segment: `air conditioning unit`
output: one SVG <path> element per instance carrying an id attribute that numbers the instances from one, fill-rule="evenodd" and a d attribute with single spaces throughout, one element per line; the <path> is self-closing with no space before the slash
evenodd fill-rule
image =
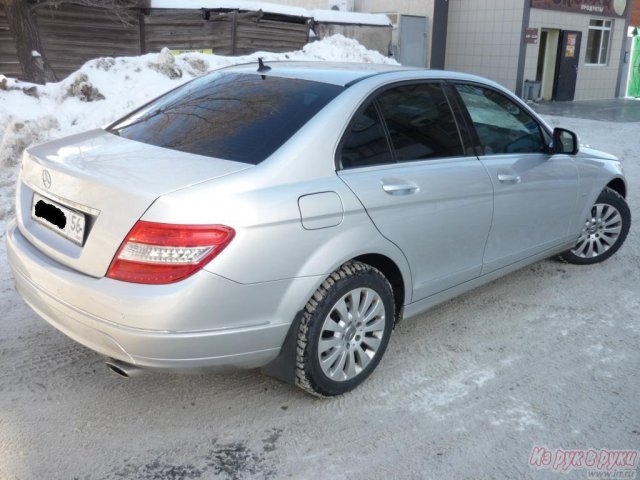
<path id="1" fill-rule="evenodd" d="M 328 6 L 329 10 L 349 12 L 354 12 L 354 0 L 328 0 Z"/>

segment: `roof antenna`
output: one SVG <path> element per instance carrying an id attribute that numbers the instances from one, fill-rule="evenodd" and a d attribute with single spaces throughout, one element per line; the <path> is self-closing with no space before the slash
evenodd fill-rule
<path id="1" fill-rule="evenodd" d="M 258 59 L 259 67 L 257 71 L 260 72 L 267 72 L 271 70 L 271 67 L 268 66 L 263 63 L 263 61 L 262 57 L 259 57 Z"/>

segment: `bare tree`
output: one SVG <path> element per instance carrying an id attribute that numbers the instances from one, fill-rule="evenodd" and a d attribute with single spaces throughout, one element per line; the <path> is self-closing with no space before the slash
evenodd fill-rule
<path id="1" fill-rule="evenodd" d="M 45 58 L 42 55 L 42 48 L 34 19 L 29 4 L 26 0 L 0 0 L 0 6 L 3 6 L 7 17 L 10 32 L 15 40 L 16 44 L 17 55 L 23 71 L 23 75 L 26 80 L 36 83 L 43 84 L 47 81 L 55 81 L 56 77 L 54 72 L 48 65 Z"/>
<path id="2" fill-rule="evenodd" d="M 4 7 L 9 25 L 9 29 L 16 43 L 18 58 L 22 67 L 24 79 L 36 83 L 43 84 L 48 81 L 57 81 L 54 70 L 48 65 L 40 40 L 34 16 L 34 9 L 48 7 L 53 11 L 63 5 L 69 4 L 100 8 L 108 11 L 125 24 L 131 24 L 137 17 L 132 14 L 132 8 L 144 6 L 149 1 L 143 0 L 0 0 L 0 7 Z"/>

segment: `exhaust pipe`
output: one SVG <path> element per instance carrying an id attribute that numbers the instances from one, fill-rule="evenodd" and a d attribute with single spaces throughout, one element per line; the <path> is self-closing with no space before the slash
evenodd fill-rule
<path id="1" fill-rule="evenodd" d="M 119 376 L 125 378 L 129 378 L 142 374 L 143 370 L 133 365 L 113 359 L 107 359 L 105 363 L 108 369 Z"/>

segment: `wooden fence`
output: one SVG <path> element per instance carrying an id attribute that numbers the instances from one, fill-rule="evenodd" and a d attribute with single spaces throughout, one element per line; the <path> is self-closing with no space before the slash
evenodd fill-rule
<path id="1" fill-rule="evenodd" d="M 15 42 L 9 32 L 9 28 L 6 16 L 2 9 L 0 7 L 0 74 L 2 74 L 13 77 L 20 77 L 22 74 L 22 69 L 18 59 Z"/>
<path id="2" fill-rule="evenodd" d="M 309 41 L 310 22 L 306 19 L 298 19 L 298 21 L 284 21 L 285 16 L 265 14 L 259 11 L 236 14 L 237 22 L 235 40 L 231 54 L 247 54 L 259 51 L 285 52 L 302 48 Z"/>
<path id="3" fill-rule="evenodd" d="M 143 29 L 144 45 L 144 52 L 158 52 L 165 46 L 173 50 L 206 49 L 211 49 L 215 52 L 226 51 L 231 43 L 230 37 L 232 33 L 231 23 L 228 18 L 221 18 L 216 21 L 208 21 L 200 10 L 159 10 L 155 9 L 142 16 L 141 24 Z"/>
<path id="4" fill-rule="evenodd" d="M 158 51 L 165 46 L 175 50 L 198 49 L 212 49 L 213 53 L 224 55 L 247 54 L 262 50 L 277 52 L 283 52 L 301 48 L 309 41 L 309 19 L 256 12 L 222 11 L 206 10 L 202 12 L 191 10 L 163 10 L 155 9 L 143 16 L 145 52 Z"/>
<path id="5" fill-rule="evenodd" d="M 34 14 L 41 41 L 44 56 L 58 77 L 63 78 L 92 58 L 107 56 L 130 56 L 159 51 L 165 46 L 173 50 L 210 49 L 216 54 L 229 55 L 246 54 L 261 50 L 283 52 L 302 48 L 309 40 L 310 19 L 306 18 L 257 12 L 244 12 L 225 10 L 149 9 L 131 10 L 131 17 L 126 23 L 105 9 L 68 4 L 53 9 L 46 7 L 36 8 Z M 22 71 L 15 51 L 15 42 L 9 33 L 6 19 L 0 7 L 0 74 L 20 77 Z"/>
<path id="6" fill-rule="evenodd" d="M 56 74 L 58 78 L 63 78 L 74 71 L 87 61 L 93 58 L 107 56 L 132 56 L 140 54 L 140 30 L 138 24 L 125 24 L 105 9 L 70 5 L 65 5 L 57 9 L 42 8 L 36 9 L 36 21 L 44 56 Z M 138 20 L 134 15 L 133 20 Z"/>

